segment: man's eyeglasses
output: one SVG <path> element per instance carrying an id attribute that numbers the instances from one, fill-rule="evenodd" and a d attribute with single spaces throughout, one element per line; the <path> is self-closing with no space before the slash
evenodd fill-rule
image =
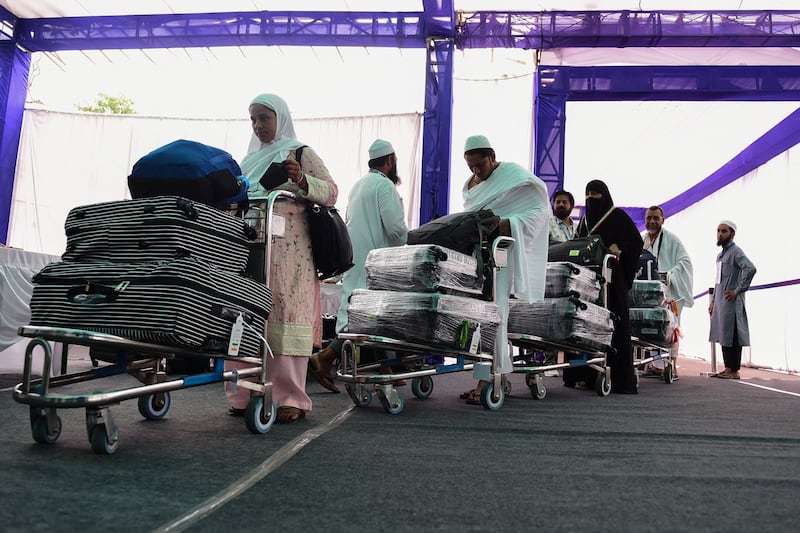
<path id="1" fill-rule="evenodd" d="M 646 216 L 646 220 L 659 220 L 663 217 L 659 216 Z"/>

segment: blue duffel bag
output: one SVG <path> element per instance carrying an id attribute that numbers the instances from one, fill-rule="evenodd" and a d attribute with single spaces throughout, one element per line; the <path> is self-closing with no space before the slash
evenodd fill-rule
<path id="1" fill-rule="evenodd" d="M 134 165 L 128 179 L 128 186 L 133 199 L 168 195 L 179 196 L 221 208 L 246 199 L 249 184 L 238 164 L 229 153 L 221 149 L 194 141 L 180 139 L 154 150 L 139 159 Z"/>

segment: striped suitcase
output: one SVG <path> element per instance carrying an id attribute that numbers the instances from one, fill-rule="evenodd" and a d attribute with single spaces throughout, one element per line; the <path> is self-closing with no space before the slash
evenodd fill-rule
<path id="1" fill-rule="evenodd" d="M 255 237 L 255 231 L 240 218 L 201 203 L 175 196 L 162 196 L 148 198 L 100 203 L 72 208 L 65 222 L 67 248 L 61 259 L 70 262 L 84 262 L 99 261 L 121 263 L 167 260 L 182 256 L 196 257 L 220 269 L 232 272 L 243 272 L 246 267 L 249 253 L 248 240 Z"/>
<path id="2" fill-rule="evenodd" d="M 153 263 L 51 263 L 34 276 L 34 289 L 30 304 L 32 325 L 81 329 L 120 336 L 124 338 L 161 345 L 185 348 L 211 354 L 226 354 L 233 325 L 241 312 L 245 325 L 238 356 L 258 356 L 260 352 L 260 335 L 264 335 L 264 326 L 272 306 L 271 291 L 263 284 L 242 276 L 216 269 L 197 259 L 186 257 L 173 260 Z"/>

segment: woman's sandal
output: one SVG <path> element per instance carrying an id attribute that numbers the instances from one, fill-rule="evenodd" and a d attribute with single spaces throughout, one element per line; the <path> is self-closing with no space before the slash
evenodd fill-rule
<path id="1" fill-rule="evenodd" d="M 459 397 L 460 399 L 464 399 L 465 400 L 471 397 L 475 391 L 475 389 L 474 388 L 460 394 Z"/>
<path id="2" fill-rule="evenodd" d="M 286 424 L 295 422 L 305 417 L 305 411 L 296 407 L 290 406 L 277 407 L 277 415 L 275 423 L 280 424 Z"/>

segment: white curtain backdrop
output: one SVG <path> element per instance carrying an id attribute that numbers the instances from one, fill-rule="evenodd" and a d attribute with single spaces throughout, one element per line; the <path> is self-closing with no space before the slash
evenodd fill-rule
<path id="1" fill-rule="evenodd" d="M 56 255 L 63 253 L 66 242 L 63 224 L 69 209 L 81 205 L 130 198 L 127 186 L 127 177 L 135 161 L 152 150 L 177 139 L 189 139 L 221 148 L 231 153 L 238 162 L 244 157 L 251 133 L 249 120 L 182 119 L 121 115 L 66 113 L 29 109 L 24 116 L 15 181 L 8 241 L 9 246 Z M 402 179 L 399 190 L 405 203 L 408 224 L 418 226 L 418 206 L 421 142 L 421 115 L 416 113 L 394 115 L 301 119 L 295 121 L 298 138 L 318 152 L 326 163 L 339 188 L 338 207 L 344 214 L 351 186 L 367 171 L 367 148 L 377 136 L 389 140 L 396 150 L 400 164 L 399 173 Z"/>

